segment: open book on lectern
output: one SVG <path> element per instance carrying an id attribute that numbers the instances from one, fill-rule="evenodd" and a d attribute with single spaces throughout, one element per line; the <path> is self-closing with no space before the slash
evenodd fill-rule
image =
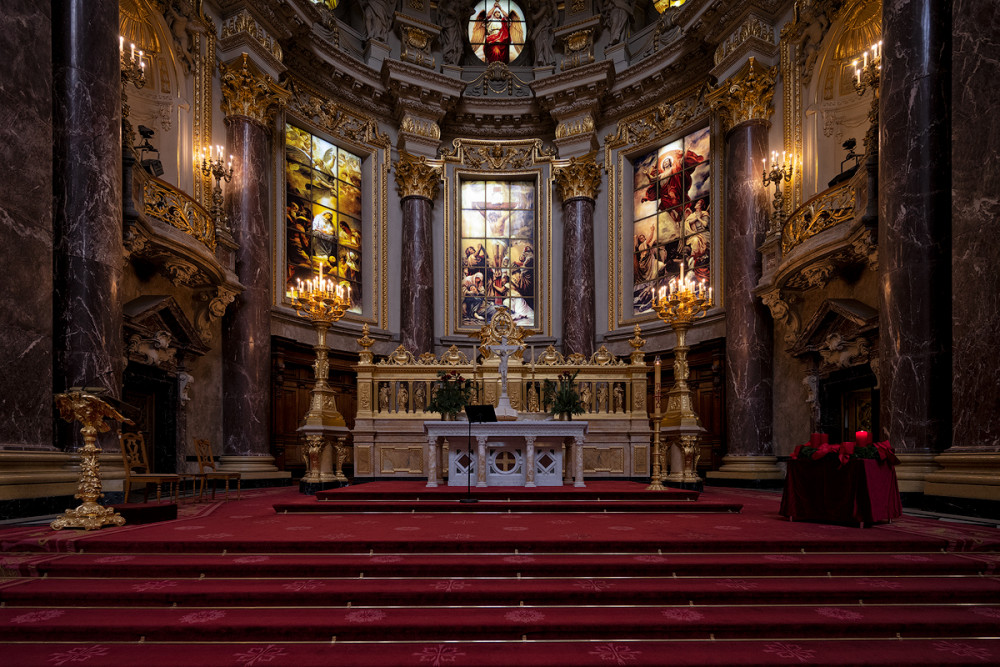
<path id="1" fill-rule="evenodd" d="M 486 404 L 484 405 L 467 405 L 464 407 L 469 423 L 477 423 L 496 422 L 497 418 L 493 404 Z"/>

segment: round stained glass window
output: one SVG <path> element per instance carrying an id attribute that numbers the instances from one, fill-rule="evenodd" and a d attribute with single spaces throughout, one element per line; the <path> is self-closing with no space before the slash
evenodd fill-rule
<path id="1" fill-rule="evenodd" d="M 510 64 L 523 52 L 526 33 L 525 13 L 517 3 L 506 0 L 484 0 L 476 4 L 470 19 L 468 30 L 471 46 L 477 57 L 487 63 L 500 62 Z"/>

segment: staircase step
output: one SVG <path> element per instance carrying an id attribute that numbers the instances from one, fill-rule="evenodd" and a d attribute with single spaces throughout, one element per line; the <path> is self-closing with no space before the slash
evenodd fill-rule
<path id="1" fill-rule="evenodd" d="M 474 503 L 464 503 L 459 500 L 416 499 L 384 500 L 332 500 L 276 503 L 273 507 L 277 513 L 409 513 L 414 511 L 440 513 L 528 512 L 537 513 L 598 512 L 703 513 L 740 513 L 743 504 L 722 502 L 697 502 L 690 500 L 615 500 L 611 501 L 580 499 L 529 500 L 523 499 L 484 499 Z"/>
<path id="2" fill-rule="evenodd" d="M 625 639 L 869 638 L 882 637 L 997 637 L 1000 633 L 1000 606 L 927 604 L 874 606 L 844 605 L 533 607 L 529 606 L 469 607 L 338 607 L 267 608 L 266 614 L 257 608 L 198 608 L 0 607 L 0 641 L 46 641 L 56 636 L 62 640 L 87 641 L 99 636 L 103 641 L 253 641 L 257 642 L 384 639 L 420 641 L 554 639 L 620 640 Z"/>

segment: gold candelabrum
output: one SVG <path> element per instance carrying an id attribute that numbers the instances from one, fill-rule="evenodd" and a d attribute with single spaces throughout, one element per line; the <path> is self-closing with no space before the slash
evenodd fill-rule
<path id="1" fill-rule="evenodd" d="M 785 211 L 785 196 L 781 189 L 782 182 L 789 183 L 793 174 L 793 165 L 787 161 L 787 153 L 783 152 L 779 164 L 776 151 L 772 151 L 770 165 L 767 158 L 763 159 L 762 181 L 764 186 L 773 184 L 775 188 L 773 199 L 773 212 L 769 232 L 773 234 L 781 230 L 786 216 Z"/>
<path id="2" fill-rule="evenodd" d="M 135 142 L 135 133 L 129 120 L 130 109 L 127 101 L 126 86 L 131 83 L 137 89 L 143 88 L 146 83 L 144 53 L 142 49 L 137 51 L 134 44 L 131 44 L 127 54 L 124 45 L 124 37 L 120 36 L 121 103 L 122 117 L 122 132 L 123 146 L 133 146 Z"/>
<path id="3" fill-rule="evenodd" d="M 660 449 L 660 438 L 659 425 L 662 417 L 661 412 L 661 373 L 662 365 L 660 357 L 656 356 L 654 364 L 654 422 L 657 426 L 653 431 L 653 445 L 652 456 L 653 454 L 651 481 L 646 490 L 659 491 L 665 490 L 663 484 Z"/>
<path id="4" fill-rule="evenodd" d="M 221 183 L 231 181 L 233 173 L 232 158 L 230 154 L 228 164 L 224 161 L 222 145 L 217 145 L 214 150 L 210 147 L 204 147 L 198 166 L 205 176 L 213 175 L 215 184 L 213 191 L 210 212 L 215 224 L 217 234 L 222 233 L 230 233 L 228 225 L 228 217 L 224 210 L 224 201 Z"/>
<path id="5" fill-rule="evenodd" d="M 110 426 L 104 419 L 112 419 L 122 423 L 134 423 L 122 415 L 100 398 L 86 389 L 74 388 L 69 391 L 55 396 L 56 405 L 62 418 L 69 422 L 78 421 L 83 425 L 80 431 L 85 444 L 80 451 L 81 469 L 75 497 L 83 502 L 76 509 L 68 509 L 49 524 L 53 530 L 68 528 L 98 529 L 110 524 L 122 526 L 126 520 L 112 508 L 103 506 L 98 502 L 103 496 L 98 455 L 102 452 L 97 443 L 97 434 L 110 431 Z"/>
<path id="6" fill-rule="evenodd" d="M 870 158 L 878 154 L 879 100 L 882 42 L 880 41 L 864 52 L 860 68 L 858 59 L 851 62 L 855 70 L 854 85 L 859 96 L 863 96 L 870 88 L 873 94 L 869 115 L 869 126 L 864 141 L 866 153 Z"/>
<path id="7" fill-rule="evenodd" d="M 683 263 L 679 278 L 672 279 L 668 286 L 662 286 L 654 297 L 653 308 L 659 318 L 671 326 L 676 336 L 673 367 L 674 383 L 667 395 L 667 407 L 658 423 L 658 433 L 663 433 L 663 440 L 676 440 L 682 459 L 680 466 L 672 465 L 666 481 L 690 486 L 702 482 L 696 471 L 700 456 L 699 441 L 704 430 L 694 409 L 692 394 L 687 382 L 689 375 L 687 356 L 689 349 L 686 343 L 686 335 L 695 320 L 702 318 L 712 304 L 712 289 L 703 281 L 697 282 L 685 275 Z M 662 469 L 656 460 L 654 464 L 654 485 L 657 468 Z M 659 444 L 654 438 L 654 447 Z"/>
<path id="8" fill-rule="evenodd" d="M 326 342 L 327 332 L 331 324 L 341 319 L 350 306 L 350 285 L 323 278 L 322 263 L 327 258 L 318 257 L 321 262 L 317 278 L 299 282 L 285 293 L 298 314 L 311 320 L 317 332 L 316 355 L 314 366 L 316 381 L 311 394 L 310 406 L 298 431 L 305 436 L 307 472 L 302 481 L 308 483 L 318 483 L 334 481 L 344 483 L 348 481 L 342 470 L 347 452 L 345 443 L 348 430 L 343 416 L 338 410 L 334 393 L 327 382 L 329 373 L 328 348 Z M 321 470 L 323 451 L 331 436 L 335 439 L 336 473 Z"/>

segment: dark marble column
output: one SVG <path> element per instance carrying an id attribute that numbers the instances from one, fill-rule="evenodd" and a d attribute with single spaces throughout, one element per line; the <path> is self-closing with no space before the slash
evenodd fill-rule
<path id="1" fill-rule="evenodd" d="M 400 343 L 416 355 L 434 351 L 433 253 L 432 214 L 433 201 L 437 197 L 441 175 L 440 168 L 428 164 L 425 157 L 417 157 L 403 153 L 395 166 L 395 176 L 402 209 L 402 242 L 400 296 Z"/>
<path id="2" fill-rule="evenodd" d="M 272 303 L 271 288 L 271 226 L 270 189 L 272 164 L 270 146 L 275 111 L 284 98 L 281 90 L 244 55 L 221 67 L 222 109 L 226 116 L 228 152 L 233 155 L 233 176 L 226 188 L 225 207 L 234 240 L 237 244 L 235 273 L 244 290 L 227 310 L 222 327 L 223 381 L 223 438 L 224 466 L 246 470 L 257 469 L 258 462 L 270 456 L 270 312 Z"/>
<path id="3" fill-rule="evenodd" d="M 54 289 L 54 387 L 57 392 L 71 386 L 101 386 L 116 398 L 120 396 L 123 365 L 122 306 L 118 288 L 123 272 L 122 218 L 121 84 L 120 79 L 118 6 L 114 3 L 94 3 L 87 0 L 58 0 L 52 3 L 53 108 Z M 40 192 L 34 195 L 42 199 L 48 194 Z"/>
<path id="4" fill-rule="evenodd" d="M 880 388 L 882 433 L 900 453 L 938 452 L 950 444 L 951 396 L 951 274 L 950 270 L 951 204 L 950 89 L 951 3 L 938 0 L 883 0 L 883 49 L 880 97 L 879 227 L 880 331 Z M 982 285 L 966 285 L 967 289 L 978 294 Z M 984 156 L 970 145 L 981 165 Z"/>
<path id="5" fill-rule="evenodd" d="M 233 156 L 233 178 L 227 189 L 226 206 L 233 235 L 239 246 L 236 251 L 236 274 L 244 289 L 235 299 L 223 319 L 222 338 L 224 406 L 223 424 L 224 452 L 227 456 L 269 455 L 270 331 L 271 283 L 269 193 L 269 132 L 261 125 L 247 117 L 227 117 L 227 144 Z"/>
<path id="6" fill-rule="evenodd" d="M 426 197 L 408 196 L 401 201 L 403 221 L 402 226 L 402 254 L 400 290 L 401 298 L 400 323 L 400 343 L 416 355 L 434 351 L 434 331 L 432 201 Z"/>
<path id="7" fill-rule="evenodd" d="M 725 272 L 724 289 L 726 316 L 726 344 L 727 378 L 726 399 L 728 455 L 733 456 L 770 456 L 773 452 L 772 429 L 772 365 L 773 333 L 766 308 L 753 292 L 761 276 L 761 258 L 758 248 L 762 244 L 768 225 L 768 195 L 761 181 L 760 162 L 767 154 L 769 121 L 751 120 L 734 127 L 728 134 L 725 181 L 726 199 L 724 241 Z"/>
<path id="8" fill-rule="evenodd" d="M 51 2 L 47 0 L 11 0 L 0 13 L 0 56 L 5 64 L 0 70 L 0 108 L 7 110 L 7 122 L 0 124 L 0 183 L 4 183 L 4 195 L 0 199 L 0 266 L 4 266 L 4 289 L 0 290 L 0 312 L 5 313 L 0 331 L 0 359 L 4 359 L 0 382 L 0 446 L 39 448 L 52 446 L 53 407 L 52 392 L 53 279 L 52 266 L 52 123 Z M 31 34 L 33 47 L 25 50 L 24 35 Z"/>
<path id="9" fill-rule="evenodd" d="M 563 228 L 563 276 L 562 321 L 564 354 L 580 353 L 589 357 L 593 354 L 595 345 L 595 328 L 594 221 L 595 200 L 587 197 L 576 197 L 563 202 L 562 216 Z"/>
<path id="10" fill-rule="evenodd" d="M 984 131 L 983 119 L 993 118 L 1000 107 L 1000 63 L 995 56 L 1000 50 L 1000 15 L 991 4 L 972 0 L 954 0 L 951 106 L 952 206 L 951 254 L 952 290 L 953 449 L 1000 451 L 1000 422 L 996 414 L 1000 399 L 1000 384 L 996 380 L 996 356 L 1000 346 L 1000 237 L 996 230 L 996 221 L 1000 219 L 1000 169 L 983 167 L 997 164 L 1000 159 L 1000 133 Z"/>
<path id="11" fill-rule="evenodd" d="M 577 353 L 590 357 L 594 353 L 595 340 L 594 212 L 596 196 L 602 180 L 601 169 L 592 158 L 571 158 L 568 165 L 555 169 L 553 175 L 559 196 L 563 203 L 562 216 L 563 226 L 562 325 L 563 351 L 565 355 Z"/>

